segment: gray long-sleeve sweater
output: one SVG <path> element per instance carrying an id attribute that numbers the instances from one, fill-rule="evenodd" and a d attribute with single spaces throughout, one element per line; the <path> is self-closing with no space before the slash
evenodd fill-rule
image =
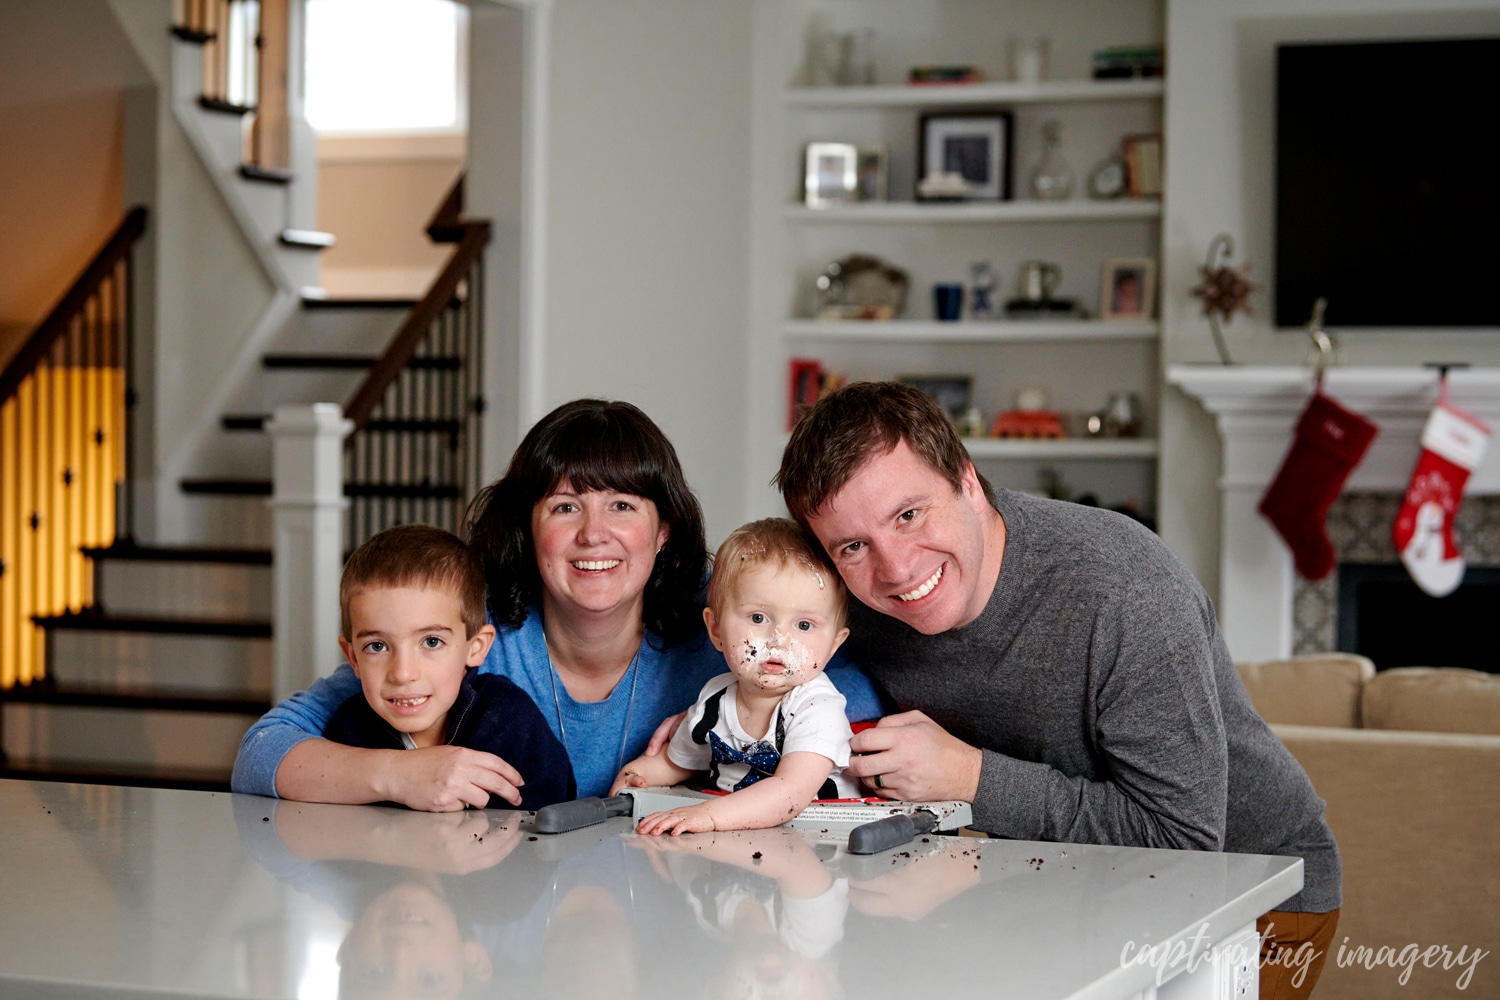
<path id="1" fill-rule="evenodd" d="M 1255 711 L 1231 661 L 1205 591 L 1154 534 L 1129 519 L 1106 511 L 1000 490 L 996 505 L 1008 528 L 1000 577 L 988 604 L 975 621 L 937 636 L 924 636 L 895 619 L 851 601 L 849 652 L 904 710 L 920 709 L 954 735 L 985 751 L 974 809 L 975 827 L 1008 838 L 1270 854 L 1304 858 L 1304 889 L 1278 908 L 1321 913 L 1341 906 L 1340 858 L 1309 777 Z"/>

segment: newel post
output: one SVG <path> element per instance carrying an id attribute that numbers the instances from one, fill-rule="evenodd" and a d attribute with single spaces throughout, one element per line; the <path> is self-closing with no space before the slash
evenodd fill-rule
<path id="1" fill-rule="evenodd" d="M 278 700 L 304 688 L 339 662 L 338 644 L 339 620 L 338 586 L 343 560 L 343 515 L 348 502 L 343 495 L 343 441 L 354 428 L 337 403 L 280 405 L 267 427 L 273 442 L 273 464 L 274 572 L 273 637 L 274 654 L 273 697 Z"/>

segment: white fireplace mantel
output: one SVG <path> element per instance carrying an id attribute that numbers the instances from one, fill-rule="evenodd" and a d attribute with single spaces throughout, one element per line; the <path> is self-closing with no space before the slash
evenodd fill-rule
<path id="1" fill-rule="evenodd" d="M 1291 655 L 1294 566 L 1284 543 L 1256 507 L 1289 448 L 1292 430 L 1312 391 L 1315 379 L 1308 368 L 1285 366 L 1172 365 L 1166 380 L 1200 401 L 1216 420 L 1223 445 L 1219 617 L 1226 641 L 1236 660 L 1274 659 Z M 1333 367 L 1325 373 L 1324 392 L 1345 407 L 1373 421 L 1380 430 L 1368 452 L 1344 484 L 1345 491 L 1404 492 L 1418 456 L 1421 430 L 1438 394 L 1439 375 L 1434 369 L 1411 367 Z M 1495 427 L 1500 427 L 1500 369 L 1452 369 L 1449 374 L 1449 402 Z M 1467 483 L 1466 494 L 1500 494 L 1500 448 L 1493 446 Z"/>

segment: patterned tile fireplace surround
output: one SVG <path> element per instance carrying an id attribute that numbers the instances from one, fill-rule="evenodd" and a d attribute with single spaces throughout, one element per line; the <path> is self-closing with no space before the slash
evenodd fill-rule
<path id="1" fill-rule="evenodd" d="M 1168 369 L 1167 380 L 1201 402 L 1215 417 L 1223 443 L 1219 616 L 1231 653 L 1238 660 L 1261 660 L 1335 648 L 1338 572 L 1314 584 L 1296 575 L 1288 549 L 1255 507 L 1290 445 L 1292 429 L 1309 397 L 1313 382 L 1309 369 L 1295 367 L 1178 365 Z M 1437 397 L 1437 372 L 1422 368 L 1337 368 L 1328 370 L 1323 391 L 1349 409 L 1377 423 L 1380 432 L 1328 514 L 1326 527 L 1341 564 L 1397 562 L 1390 529 L 1418 456 L 1420 432 Z M 1469 480 L 1454 533 L 1470 566 L 1500 566 L 1500 442 L 1495 442 Z M 1449 373 L 1450 402 L 1500 430 L 1500 369 L 1465 369 Z"/>
<path id="2" fill-rule="evenodd" d="M 1390 565 L 1398 562 L 1391 531 L 1403 494 L 1399 491 L 1345 493 L 1330 507 L 1325 526 L 1339 564 Z M 1299 578 L 1294 581 L 1292 617 L 1294 655 L 1316 653 L 1336 650 L 1337 618 L 1339 603 L 1339 576 L 1337 569 L 1322 580 L 1314 582 Z M 1469 568 L 1500 567 L 1500 496 L 1466 496 L 1456 519 L 1454 537 Z"/>

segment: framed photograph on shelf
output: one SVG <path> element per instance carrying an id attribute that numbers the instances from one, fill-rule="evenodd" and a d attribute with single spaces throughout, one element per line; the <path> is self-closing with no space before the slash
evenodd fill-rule
<path id="1" fill-rule="evenodd" d="M 1149 319 L 1153 315 L 1154 303 L 1156 261 L 1150 258 L 1116 258 L 1105 261 L 1102 276 L 1099 313 L 1102 319 Z"/>
<path id="2" fill-rule="evenodd" d="M 972 200 L 1008 200 L 1011 196 L 1011 156 L 1012 116 L 1007 112 L 991 111 L 968 113 L 934 113 L 921 116 L 919 130 L 919 180 L 946 175 L 959 175 L 967 185 L 963 197 Z"/>
<path id="3" fill-rule="evenodd" d="M 885 146 L 858 146 L 857 151 L 857 200 L 862 201 L 887 201 L 888 167 L 888 155 Z"/>
<path id="4" fill-rule="evenodd" d="M 957 421 L 965 414 L 970 405 L 972 390 L 972 378 L 967 375 L 903 375 L 897 380 L 901 383 L 918 389 L 935 399 L 952 420 Z"/>
<path id="5" fill-rule="evenodd" d="M 812 208 L 827 208 L 858 200 L 860 191 L 859 160 L 859 148 L 850 143 L 814 142 L 807 145 L 804 166 L 804 188 L 805 204 Z"/>

